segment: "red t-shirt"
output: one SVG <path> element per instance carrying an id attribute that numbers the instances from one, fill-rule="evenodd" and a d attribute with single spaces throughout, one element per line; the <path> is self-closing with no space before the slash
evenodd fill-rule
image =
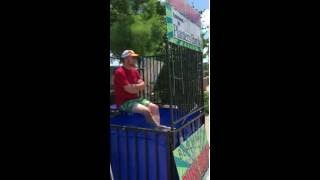
<path id="1" fill-rule="evenodd" d="M 138 94 L 133 94 L 129 93 L 124 90 L 124 86 L 128 85 L 129 84 L 137 84 L 140 77 L 138 70 L 136 68 L 132 68 L 129 70 L 123 67 L 119 67 L 115 72 L 114 77 L 115 98 L 116 105 L 119 107 L 126 101 L 138 98 Z"/>

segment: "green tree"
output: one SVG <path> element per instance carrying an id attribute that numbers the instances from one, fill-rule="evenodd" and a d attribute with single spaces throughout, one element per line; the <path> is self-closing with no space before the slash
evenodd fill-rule
<path id="1" fill-rule="evenodd" d="M 208 27 L 209 26 L 204 27 L 206 26 L 202 26 L 201 29 L 201 37 L 203 49 L 203 51 L 206 47 L 207 49 L 207 50 L 203 56 L 204 58 L 209 56 L 209 41 L 208 37 L 206 40 L 205 36 L 208 32 L 207 33 Z M 198 11 L 201 16 L 205 11 L 206 10 L 202 10 Z"/>
<path id="2" fill-rule="evenodd" d="M 205 114 L 208 115 L 209 113 L 209 94 L 206 90 L 204 93 L 204 106 Z"/>
<path id="3" fill-rule="evenodd" d="M 209 64 L 207 63 L 203 63 L 203 75 L 204 77 L 209 76 Z"/>
<path id="4" fill-rule="evenodd" d="M 110 5 L 110 43 L 111 51 L 116 55 L 120 55 L 123 50 L 128 49 L 132 49 L 140 54 L 147 55 L 155 55 L 164 50 L 164 39 L 166 31 L 165 14 L 165 9 L 158 0 L 111 0 Z"/>
<path id="5" fill-rule="evenodd" d="M 207 57 L 209 54 L 209 39 L 205 39 L 205 37 L 204 39 L 205 33 L 201 33 L 202 44 L 203 46 L 203 50 L 206 48 L 208 48 L 205 54 L 203 54 L 203 57 Z"/>

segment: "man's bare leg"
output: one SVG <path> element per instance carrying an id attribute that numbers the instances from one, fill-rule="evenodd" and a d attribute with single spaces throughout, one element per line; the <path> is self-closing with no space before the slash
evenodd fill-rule
<path id="1" fill-rule="evenodd" d="M 153 116 L 153 120 L 154 119 L 158 122 L 159 126 L 159 128 L 163 128 L 167 130 L 171 129 L 170 128 L 170 127 L 163 125 L 161 125 L 160 120 L 160 116 L 159 109 L 158 105 L 151 103 L 147 106 L 151 112 Z"/>
<path id="2" fill-rule="evenodd" d="M 147 106 L 150 111 L 152 115 L 154 120 L 157 121 L 157 122 L 160 126 L 160 118 L 159 107 L 155 104 L 151 103 Z"/>
<path id="3" fill-rule="evenodd" d="M 132 109 L 132 112 L 137 113 L 143 114 L 147 120 L 153 124 L 153 125 L 158 126 L 160 125 L 159 121 L 155 120 L 149 108 L 143 105 L 139 104 L 135 104 Z"/>

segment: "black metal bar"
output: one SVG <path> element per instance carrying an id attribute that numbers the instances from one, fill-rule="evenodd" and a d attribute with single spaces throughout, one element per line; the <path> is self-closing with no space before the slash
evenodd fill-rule
<path id="1" fill-rule="evenodd" d="M 144 79 L 143 76 L 143 72 L 141 63 L 142 59 L 143 58 L 139 57 L 138 62 L 138 66 L 139 72 L 141 77 L 139 78 Z M 139 94 L 141 96 L 143 96 L 143 92 L 140 91 Z"/>
<path id="2" fill-rule="evenodd" d="M 169 60 L 170 60 L 171 67 L 170 71 L 171 75 L 169 73 L 169 78 L 172 79 L 172 104 L 173 106 L 177 105 L 177 98 L 173 98 L 173 97 L 177 97 L 175 93 L 176 89 L 176 85 L 175 87 L 176 82 L 175 75 L 175 70 L 174 72 L 176 65 L 175 67 L 176 59 L 176 51 L 175 51 L 176 49 L 174 44 L 171 44 L 171 48 L 170 49 L 171 55 Z M 172 111 L 174 112 L 172 121 L 174 121 L 176 119 L 177 115 L 177 111 Z"/>
<path id="3" fill-rule="evenodd" d="M 139 57 L 138 60 L 138 69 L 142 68 L 141 67 L 141 57 Z"/>
<path id="4" fill-rule="evenodd" d="M 189 112 L 191 107 L 190 104 L 190 100 L 192 100 L 190 96 L 190 92 L 191 90 L 189 86 L 190 85 L 190 81 L 192 81 L 192 79 L 190 79 L 192 73 L 192 69 L 190 67 L 190 55 L 191 55 L 189 50 L 187 48 L 183 48 L 185 49 L 185 56 L 186 54 L 185 61 L 186 61 L 185 65 L 186 69 L 188 69 L 189 72 L 187 77 L 186 80 L 187 80 L 186 82 L 188 86 L 188 98 L 186 98 L 186 112 L 184 113 L 188 113 Z"/>
<path id="5" fill-rule="evenodd" d="M 161 66 L 161 61 L 158 59 L 156 68 L 157 72 L 156 70 L 157 74 L 157 78 L 154 85 L 155 96 L 158 103 L 160 103 L 159 100 L 159 95 L 160 94 L 156 93 L 155 88 L 157 81 L 158 83 L 157 79 L 159 78 Z M 160 58 L 162 57 L 157 57 Z M 160 69 L 159 67 L 160 65 Z"/>
<path id="6" fill-rule="evenodd" d="M 193 131 L 194 133 L 197 129 L 196 121 L 192 121 L 194 122 L 192 123 L 194 127 L 194 131 Z"/>
<path id="7" fill-rule="evenodd" d="M 197 72 L 195 71 L 193 71 L 192 76 L 192 80 L 190 84 L 190 85 L 192 88 L 192 100 L 193 98 L 192 106 L 192 110 L 198 107 L 197 103 L 196 103 L 198 98 L 197 97 L 198 92 L 197 91 Z M 194 63 L 195 66 L 196 64 L 196 62 L 192 62 Z M 195 67 L 197 67 L 196 65 Z"/>
<path id="8" fill-rule="evenodd" d="M 110 127 L 121 128 L 121 129 L 123 128 L 134 129 L 144 131 L 152 132 L 163 133 L 167 133 L 167 132 L 155 129 L 151 129 L 138 127 L 130 126 L 126 126 L 120 125 L 110 124 Z"/>
<path id="9" fill-rule="evenodd" d="M 193 123 L 190 123 L 190 132 L 191 130 L 190 134 L 193 134 L 193 130 L 192 129 Z"/>
<path id="10" fill-rule="evenodd" d="M 196 64 L 197 64 L 198 59 L 196 58 L 197 56 L 197 54 L 193 53 L 192 54 L 190 61 L 190 65 L 191 63 L 193 67 L 194 67 L 196 68 L 192 70 L 191 78 L 192 80 L 190 81 L 191 97 L 192 95 L 191 99 L 193 100 L 191 104 L 191 110 L 195 108 L 195 101 L 197 100 L 196 95 L 197 95 L 196 88 L 197 90 L 196 84 L 196 80 L 197 80 L 196 76 L 197 74 L 197 70 L 198 68 Z"/>
<path id="11" fill-rule="evenodd" d="M 200 120 L 198 119 L 205 115 L 205 114 L 203 111 L 202 113 L 188 122 L 175 130 L 178 131 L 183 128 L 184 128 L 193 122 L 193 121 L 198 120 Z"/>
<path id="12" fill-rule="evenodd" d="M 111 164 L 110 165 L 110 179 L 113 180 L 114 180 L 113 172 Z M 107 177 L 107 176 L 106 175 L 106 177 Z"/>
<path id="13" fill-rule="evenodd" d="M 190 74 L 190 78 L 189 83 L 191 102 L 190 100 L 189 103 L 190 107 L 188 112 L 192 111 L 194 108 L 195 95 L 194 88 L 193 83 L 194 85 L 194 78 L 195 80 L 194 75 L 196 73 L 193 73 L 197 70 L 197 66 L 194 66 L 194 65 L 196 61 L 194 58 L 194 52 L 193 52 L 189 50 L 189 55 L 190 53 L 189 60 L 189 65 L 190 63 L 189 67 L 191 72 Z"/>
<path id="14" fill-rule="evenodd" d="M 189 98 L 187 99 L 188 109 L 186 113 L 189 113 L 192 109 L 192 101 L 194 101 L 193 97 L 192 90 L 193 87 L 191 86 L 193 79 L 193 72 L 196 67 L 192 66 L 193 65 L 193 61 L 194 61 L 192 58 L 193 53 L 190 49 L 186 49 L 187 53 L 188 54 L 186 59 L 187 63 L 186 65 L 188 69 L 191 72 L 189 73 L 188 74 L 189 77 L 186 80 L 187 85 L 188 83 L 189 94 Z"/>
<path id="15" fill-rule="evenodd" d="M 155 78 L 155 72 L 156 74 L 154 65 L 155 57 L 153 57 L 152 60 L 152 81 L 150 82 L 153 82 L 149 84 L 151 84 L 151 93 L 152 101 L 154 102 L 155 101 L 153 91 L 153 85 Z"/>
<path id="16" fill-rule="evenodd" d="M 182 97 L 184 96 L 179 96 L 181 97 L 178 96 L 177 99 L 179 99 L 179 103 L 178 103 L 179 105 L 177 106 L 182 106 L 179 109 L 178 113 L 178 117 L 174 120 L 176 120 L 182 116 L 184 114 L 182 113 L 184 112 L 180 111 L 184 109 L 183 104 L 185 100 L 186 99 Z M 183 60 L 183 56 L 181 56 L 182 47 L 180 46 L 178 46 L 178 55 L 177 55 L 180 62 L 181 64 Z M 184 78 L 182 73 L 182 78 L 181 83 L 183 83 L 184 79 Z M 184 95 L 185 96 L 187 97 L 186 94 L 188 92 L 185 92 Z M 181 71 L 183 72 L 183 67 L 181 67 Z"/>
<path id="17" fill-rule="evenodd" d="M 151 93 L 152 81 L 152 70 L 153 72 L 152 67 L 152 63 L 153 57 L 148 57 L 148 62 L 149 62 L 148 66 L 148 70 L 149 76 L 148 83 L 147 83 L 149 91 L 148 90 L 148 95 L 147 99 L 148 99 L 153 102 Z"/>
<path id="18" fill-rule="evenodd" d="M 171 57 L 172 57 L 171 53 L 167 52 L 169 51 L 169 47 L 167 47 L 171 44 L 167 43 L 166 48 L 166 53 L 168 61 L 169 69 L 169 85 L 170 101 L 170 114 L 171 126 L 171 130 L 175 129 L 174 128 L 173 117 L 173 108 L 172 110 L 173 102 L 172 87 L 172 81 L 171 83 L 172 76 L 171 72 L 172 64 L 171 66 L 172 61 Z"/>
<path id="19" fill-rule="evenodd" d="M 151 75 L 151 61 L 152 57 L 148 57 L 146 60 L 146 64 L 147 68 L 146 67 L 147 73 L 147 83 L 148 81 L 147 86 L 147 99 L 151 100 L 150 97 L 150 85 L 151 77 L 150 79 Z"/>
<path id="20" fill-rule="evenodd" d="M 176 51 L 177 49 L 175 45 L 176 44 L 172 44 L 171 49 L 172 55 L 170 60 L 171 60 L 172 67 L 171 65 L 172 78 L 171 76 L 173 84 L 172 85 L 172 99 L 173 97 L 172 101 L 174 106 L 177 106 L 178 104 L 178 100 L 177 96 L 178 97 L 176 93 L 177 91 L 176 81 L 177 81 L 176 77 L 176 73 L 175 69 L 177 66 L 176 67 L 177 59 L 178 59 L 177 56 L 177 51 Z M 173 122 L 174 122 L 178 115 L 178 113 L 176 109 L 174 112 Z"/>
<path id="21" fill-rule="evenodd" d="M 147 64 L 147 57 L 144 57 L 144 64 L 143 62 L 144 66 L 144 76 L 145 80 L 144 80 L 146 83 L 144 91 L 144 97 L 147 98 L 147 89 L 148 79 L 147 74 L 148 76 L 148 71 L 147 67 L 148 69 Z"/>
<path id="22" fill-rule="evenodd" d="M 147 67 L 148 69 L 147 64 L 147 57 L 144 57 L 143 61 L 145 62 L 143 62 L 144 68 L 144 82 L 146 82 L 145 85 L 144 94 L 144 98 L 147 98 L 147 86 L 148 80 L 147 73 L 148 75 L 148 71 Z"/>
<path id="23" fill-rule="evenodd" d="M 172 111 L 173 109 L 177 102 L 175 101 L 178 99 L 174 98 L 173 97 L 175 97 L 175 75 L 174 70 L 175 64 L 174 66 L 176 55 L 174 49 L 174 44 L 170 44 L 170 53 L 171 55 L 169 59 L 170 67 L 170 72 L 169 77 L 172 81 L 171 87 L 172 86 L 171 92 L 172 96 L 173 99 L 172 100 Z M 172 120 L 173 122 L 176 117 L 176 111 L 173 111 L 173 118 Z"/>
<path id="24" fill-rule="evenodd" d="M 183 135 L 183 131 L 182 133 L 183 129 L 179 129 L 178 132 L 178 136 L 179 140 L 178 138 L 179 141 L 178 141 L 180 145 L 182 143 L 184 139 Z"/>
<path id="25" fill-rule="evenodd" d="M 201 87 L 202 89 L 203 87 L 203 64 L 201 60 L 201 74 L 200 72 L 201 82 L 200 80 Z M 201 105 L 204 105 L 204 95 L 203 88 L 201 91 Z M 199 60 L 200 59 L 202 59 L 202 54 L 198 56 L 200 56 Z"/>
<path id="26" fill-rule="evenodd" d="M 191 132 L 193 133 L 195 128 L 194 127 L 194 123 L 191 123 Z"/>
<path id="27" fill-rule="evenodd" d="M 162 55 L 159 59 L 159 65 L 160 63 L 159 67 L 160 65 L 158 72 L 158 76 L 157 81 L 155 85 L 155 88 L 157 92 L 159 104 L 163 104 L 162 96 L 163 92 L 163 90 L 159 88 L 162 87 L 162 83 L 163 84 L 161 80 L 163 73 L 162 75 L 163 69 L 162 63 L 163 65 L 164 63 L 163 64 L 163 59 Z"/>
<path id="28" fill-rule="evenodd" d="M 201 102 L 201 91 L 203 91 L 203 85 L 202 87 L 201 83 L 203 80 L 203 75 L 201 71 L 199 70 L 197 74 L 197 78 L 200 80 L 197 85 L 198 89 L 197 88 L 198 92 L 198 97 L 199 95 L 198 102 L 201 106 L 202 105 Z M 199 62 L 197 62 L 197 66 L 201 68 L 203 65 L 202 60 Z M 201 59 L 202 56 L 198 55 L 198 59 Z M 198 67 L 197 69 L 199 69 Z"/>
<path id="29" fill-rule="evenodd" d="M 152 89 L 152 95 L 154 100 L 152 101 L 157 102 L 155 90 L 155 85 L 158 72 L 157 71 L 157 57 L 154 57 L 154 65 L 153 74 Z"/>
<path id="30" fill-rule="evenodd" d="M 184 120 L 191 115 L 203 109 L 204 109 L 204 107 L 200 107 L 190 112 L 186 115 L 185 115 L 174 122 L 176 124 Z"/>
<path id="31" fill-rule="evenodd" d="M 190 83 L 192 80 L 192 68 L 190 68 L 190 65 L 192 65 L 192 59 L 190 58 L 191 54 L 189 50 L 190 49 L 184 48 L 185 49 L 186 59 L 187 63 L 184 64 L 186 64 L 186 68 L 187 68 L 189 72 L 188 75 L 188 82 L 186 82 L 188 86 L 188 99 L 186 99 L 186 105 L 187 105 L 186 109 L 187 109 L 185 113 L 188 113 L 190 111 L 191 107 L 190 100 L 192 100 L 191 94 Z"/>
<path id="32" fill-rule="evenodd" d="M 180 51 L 179 55 L 182 62 L 183 60 L 184 62 L 184 66 L 185 70 L 190 71 L 189 70 L 185 68 L 188 62 L 185 60 L 188 58 L 187 55 L 186 53 L 185 55 L 186 49 L 182 47 L 179 47 Z M 179 118 L 184 115 L 184 113 L 187 109 L 187 103 L 186 105 L 187 99 L 185 98 L 189 98 L 186 94 L 185 97 L 181 97 L 182 101 L 181 100 L 181 105 L 180 105 L 182 108 L 180 112 L 180 116 Z M 185 77 L 181 77 L 183 78 L 182 80 L 183 82 Z M 188 73 L 187 76 L 190 73 L 189 71 Z M 187 93 L 189 93 L 188 91 Z"/>
<path id="33" fill-rule="evenodd" d="M 147 90 L 149 81 L 148 80 L 148 68 L 147 63 L 148 57 L 144 57 L 143 61 L 145 62 L 143 62 L 144 66 L 144 76 L 143 78 L 145 79 L 143 79 L 145 83 L 145 87 L 143 92 L 144 94 L 144 98 L 148 99 L 146 98 L 148 98 L 148 93 L 147 95 L 148 91 Z"/>
<path id="34" fill-rule="evenodd" d="M 151 57 L 147 60 L 149 61 L 148 66 L 149 70 L 148 71 L 149 76 L 148 81 L 149 82 L 148 85 L 148 99 L 152 100 L 151 99 L 151 83 L 150 83 L 152 80 L 152 67 L 151 69 L 152 65 L 152 57 Z"/>
<path id="35" fill-rule="evenodd" d="M 174 130 L 172 133 L 172 139 L 171 143 L 172 145 L 172 149 L 174 149 L 176 142 L 176 136 L 177 130 Z"/>

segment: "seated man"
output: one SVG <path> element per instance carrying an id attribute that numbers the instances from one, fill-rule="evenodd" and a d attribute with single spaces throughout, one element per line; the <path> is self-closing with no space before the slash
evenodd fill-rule
<path id="1" fill-rule="evenodd" d="M 160 118 L 159 109 L 157 105 L 150 102 L 149 100 L 138 97 L 139 91 L 144 91 L 144 82 L 141 78 L 137 69 L 135 65 L 138 55 L 134 51 L 130 50 L 126 50 L 122 53 L 121 57 L 123 65 L 116 70 L 114 74 L 115 99 L 116 105 L 122 110 L 128 112 L 139 113 L 144 115 L 148 121 L 158 128 L 168 128 L 168 127 L 160 125 Z"/>

